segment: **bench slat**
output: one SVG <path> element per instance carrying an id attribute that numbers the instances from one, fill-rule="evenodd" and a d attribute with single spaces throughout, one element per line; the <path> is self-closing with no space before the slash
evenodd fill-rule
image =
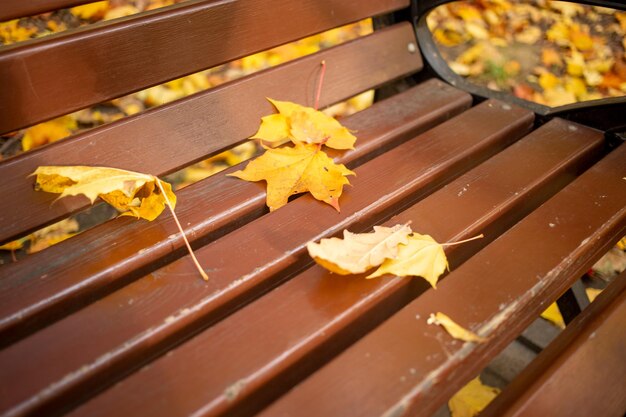
<path id="1" fill-rule="evenodd" d="M 125 373 L 146 359 L 256 297 L 311 262 L 303 250 L 306 242 L 324 235 L 334 234 L 346 227 L 367 228 L 393 213 L 400 203 L 408 204 L 502 149 L 529 130 L 533 117 L 531 112 L 490 100 L 389 151 L 356 169 L 357 176 L 342 197 L 342 214 L 335 213 L 323 204 L 302 196 L 284 207 L 259 219 L 196 251 L 197 257 L 205 267 L 214 268 L 207 284 L 191 268 L 187 256 L 135 282 L 0 352 L 0 377 L 4 379 L 20 374 L 22 383 L 7 387 L 10 391 L 0 402 L 2 409 L 13 408 L 25 412 L 56 405 L 75 398 L 76 394 L 108 384 L 107 375 Z M 28 362 L 17 360 L 16 355 L 29 358 Z M 259 241 L 273 243 L 259 248 Z M 68 356 L 68 346 L 74 351 Z"/>
<path id="2" fill-rule="evenodd" d="M 131 16 L 0 48 L 0 128 L 0 133 L 14 130 L 211 67 L 316 33 L 365 18 L 409 6 L 408 0 L 193 0 Z"/>
<path id="3" fill-rule="evenodd" d="M 173 220 L 167 212 L 151 223 L 128 218 L 116 219 L 10 265 L 5 265 L 1 271 L 7 276 L 0 281 L 0 345 L 5 345 L 60 316 L 66 315 L 95 297 L 138 277 L 180 255 L 184 244 Z M 358 132 L 359 139 L 356 150 L 328 152 L 338 161 L 354 167 L 373 154 L 382 152 L 430 128 L 469 107 L 471 100 L 470 96 L 437 80 L 431 80 L 373 106 L 343 120 L 347 127 Z M 177 213 L 191 240 L 205 242 L 212 240 L 266 212 L 265 203 L 265 187 L 259 184 L 236 180 L 220 174 L 181 190 L 178 195 Z M 239 170 L 245 163 L 228 171 Z"/>
<path id="4" fill-rule="evenodd" d="M 0 1 L 0 22 L 22 17 L 31 16 L 42 13 L 75 6 L 91 2 L 94 0 L 30 0 L 26 1 Z"/>
<path id="5" fill-rule="evenodd" d="M 608 288 L 563 331 L 546 350 L 541 353 L 480 415 L 486 417 L 539 416 L 567 417 L 576 415 L 600 417 L 621 416 L 626 408 L 626 361 L 623 360 L 626 347 L 626 271 L 611 282 Z"/>
<path id="6" fill-rule="evenodd" d="M 321 101 L 321 107 L 337 102 L 396 78 L 415 72 L 423 66 L 419 53 L 410 53 L 407 48 L 408 42 L 415 42 L 411 24 L 401 24 L 365 37 L 245 78 L 211 90 L 87 132 L 16 157 L 0 162 L 0 178 L 4 178 L 3 191 L 11 196 L 10 204 L 0 205 L 0 243 L 9 240 L 59 219 L 86 206 L 89 201 L 82 197 L 71 197 L 52 204 L 58 195 L 33 191 L 33 179 L 26 177 L 40 165 L 83 165 L 108 166 L 157 175 L 168 173 L 218 152 L 255 133 L 261 117 L 275 111 L 264 97 L 269 97 L 312 105 L 321 61 L 326 59 L 327 67 Z M 24 207 L 28 207 L 29 217 L 24 216 Z"/>
<path id="7" fill-rule="evenodd" d="M 435 290 L 429 290 L 273 404 L 261 416 L 344 416 L 347 409 L 354 416 L 431 415 L 453 394 L 480 371 L 496 353 L 503 349 L 553 301 L 561 294 L 626 232 L 626 196 L 623 179 L 626 175 L 626 147 L 622 145 L 495 241 L 451 273 Z M 490 339 L 483 344 L 464 343 L 453 339 L 440 327 L 426 324 L 429 314 L 442 311 L 464 327 L 475 330 L 484 325 Z"/>
<path id="8" fill-rule="evenodd" d="M 256 412 L 301 379 L 425 290 L 425 281 L 386 278 L 368 281 L 362 277 L 338 277 L 314 266 L 150 365 L 149 369 L 136 374 L 78 411 L 76 415 L 129 415 L 141 412 L 152 415 L 193 414 L 200 411 L 202 415 L 220 415 L 224 413 L 247 415 Z M 602 144 L 601 136 L 588 129 L 564 135 L 565 122 L 552 122 L 502 152 L 387 222 L 389 226 L 413 221 L 414 227 L 432 234 L 441 241 L 463 239 L 485 231 L 487 238 L 472 245 L 451 247 L 448 255 L 453 269 L 550 195 L 582 167 L 590 165 L 591 156 L 598 154 Z M 154 375 L 171 375 L 166 381 Z M 499 174 L 505 170 L 509 174 L 505 177 Z M 468 209 L 459 211 L 459 204 Z"/>

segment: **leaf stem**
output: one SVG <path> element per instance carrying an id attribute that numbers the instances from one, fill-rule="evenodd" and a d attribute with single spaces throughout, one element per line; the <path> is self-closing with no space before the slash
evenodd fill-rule
<path id="1" fill-rule="evenodd" d="M 195 255 L 179 221 L 163 187 L 160 180 L 155 177 L 156 182 L 158 185 L 171 212 L 177 226 L 185 243 L 193 261 L 200 274 L 205 281 L 208 281 L 209 278 L 199 263 Z"/>
<path id="2" fill-rule="evenodd" d="M 482 234 L 470 238 L 459 241 L 454 242 L 442 243 L 441 246 L 451 246 L 466 243 L 470 241 L 476 240 L 479 239 L 484 238 L 484 235 Z"/>
<path id="3" fill-rule="evenodd" d="M 326 64 L 325 60 L 321 60 L 321 66 L 322 66 L 320 75 L 317 87 L 317 89 L 315 101 L 315 105 L 314 109 L 317 110 L 319 109 L 319 102 L 321 94 L 321 91 L 326 70 Z"/>

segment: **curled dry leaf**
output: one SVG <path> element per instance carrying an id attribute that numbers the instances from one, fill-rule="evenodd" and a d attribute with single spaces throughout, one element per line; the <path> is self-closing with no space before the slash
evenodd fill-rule
<path id="1" fill-rule="evenodd" d="M 337 238 L 322 239 L 319 243 L 310 242 L 307 246 L 310 255 L 318 264 L 331 271 L 342 275 L 362 273 L 381 264 L 385 259 L 397 257 L 399 245 L 408 243 L 408 236 L 412 231 L 408 225 L 397 225 L 392 227 L 374 226 L 374 232 L 357 234 L 344 230 L 343 239 Z"/>
<path id="2" fill-rule="evenodd" d="M 147 219 L 151 221 L 160 215 L 167 204 L 195 265 L 203 279 L 208 280 L 208 276 L 198 262 L 174 210 L 176 202 L 176 197 L 169 183 L 159 180 L 156 176 L 107 167 L 69 166 L 40 166 L 32 175 L 36 175 L 35 189 L 53 193 L 61 193 L 57 199 L 67 196 L 84 195 L 93 203 L 98 196 L 114 207 L 124 215 Z"/>
<path id="3" fill-rule="evenodd" d="M 295 147 L 286 147 L 266 150 L 264 154 L 249 163 L 244 170 L 239 170 L 229 175 L 248 181 L 258 181 L 265 180 L 267 184 L 267 197 L 266 204 L 272 211 L 286 205 L 290 196 L 308 191 L 318 200 L 326 202 L 339 211 L 339 205 L 338 200 L 342 193 L 344 185 L 349 185 L 347 175 L 356 175 L 342 164 L 337 164 L 322 151 L 319 145 L 296 143 Z"/>
<path id="4" fill-rule="evenodd" d="M 439 277 L 443 274 L 448 267 L 447 259 L 442 245 L 435 241 L 431 236 L 415 233 L 409 237 L 407 244 L 399 246 L 398 256 L 394 259 L 388 259 L 382 264 L 380 268 L 366 278 L 374 278 L 388 273 L 398 276 L 420 276 L 425 279 L 435 288 Z"/>
<path id="5" fill-rule="evenodd" d="M 169 183 L 162 181 L 151 175 L 107 167 L 69 166 L 41 166 L 31 175 L 36 175 L 35 189 L 48 192 L 61 194 L 58 198 L 67 196 L 84 195 L 93 203 L 98 196 L 120 211 L 122 216 L 133 216 L 151 221 L 158 217 L 165 207 L 166 199 L 157 183 L 159 181 L 174 209 L 176 202 L 176 198 Z"/>
<path id="6" fill-rule="evenodd" d="M 260 139 L 266 142 L 275 143 L 280 143 L 288 139 L 292 140 L 296 144 L 300 143 L 309 144 L 322 144 L 335 149 L 353 149 L 356 138 L 350 131 L 336 120 L 312 108 L 299 105 L 291 102 L 268 99 L 280 113 L 263 117 L 259 130 L 251 139 Z"/>
<path id="7" fill-rule="evenodd" d="M 453 338 L 464 341 L 471 342 L 481 343 L 487 340 L 486 338 L 479 336 L 471 331 L 466 329 L 459 325 L 446 315 L 440 312 L 435 313 L 437 314 L 431 314 L 427 322 L 429 324 L 434 324 L 442 326 Z"/>

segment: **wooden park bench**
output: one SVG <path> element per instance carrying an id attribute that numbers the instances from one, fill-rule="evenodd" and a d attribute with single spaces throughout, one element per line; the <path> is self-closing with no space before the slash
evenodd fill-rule
<path id="1" fill-rule="evenodd" d="M 1 191 L 0 243 L 7 242 L 87 208 L 89 201 L 79 196 L 52 202 L 57 195 L 34 191 L 31 173 L 40 165 L 81 165 L 108 166 L 157 175 L 167 174 L 239 144 L 256 131 L 261 117 L 274 112 L 266 97 L 312 105 L 321 60 L 327 63 L 321 107 L 339 102 L 371 88 L 379 88 L 375 105 L 341 121 L 358 135 L 356 149 L 331 155 L 357 173 L 341 198 L 341 214 L 305 194 L 270 214 L 265 206 L 265 186 L 225 176 L 237 166 L 178 191 L 177 213 L 199 259 L 210 275 L 208 283 L 199 278 L 169 212 L 151 222 L 124 217 L 109 221 L 50 248 L 0 268 L 0 412 L 4 415 L 157 416 L 200 415 L 328 416 L 431 415 L 525 329 L 551 303 L 560 298 L 596 260 L 626 233 L 626 150 L 611 129 L 624 122 L 626 101 L 617 99 L 551 109 L 469 85 L 445 69 L 425 29 L 424 16 L 428 9 L 445 1 L 371 0 L 192 0 L 180 4 L 0 48 L 0 132 L 8 132 L 329 29 L 375 15 L 378 29 L 371 35 L 280 65 L 0 162 Z M 483 234 L 486 238 L 446 249 L 451 271 L 433 290 L 421 280 L 387 276 L 372 280 L 336 276 L 315 265 L 305 250 L 307 242 L 349 231 L 364 232 L 379 224 L 407 223 L 443 243 Z M 592 310 L 598 341 L 624 344 L 623 275 Z M 551 354 L 511 386 L 518 394 L 504 394 L 495 416 L 512 408 L 516 399 L 531 401 L 546 372 L 558 373 L 567 362 L 557 362 L 559 351 L 573 356 L 578 346 L 560 342 Z M 610 385 L 588 388 L 626 394 L 626 382 L 615 363 L 624 364 L 623 349 L 595 349 L 605 367 L 576 369 L 613 375 Z M 82 3 L 78 0 L 1 1 L 0 21 Z M 441 311 L 488 339 L 482 344 L 456 341 L 440 327 L 426 324 L 430 314 Z M 579 340 L 587 325 L 567 328 L 569 340 Z M 624 9 L 624 4 L 612 1 L 590 2 Z M 624 394 L 611 410 L 625 409 Z"/>

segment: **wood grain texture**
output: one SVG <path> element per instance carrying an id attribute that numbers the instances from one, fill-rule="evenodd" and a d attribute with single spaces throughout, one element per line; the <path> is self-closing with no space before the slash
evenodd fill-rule
<path id="1" fill-rule="evenodd" d="M 260 218 L 197 250 L 196 257 L 208 268 L 211 279 L 206 283 L 199 278 L 188 257 L 184 257 L 146 276 L 0 352 L 0 378 L 5 379 L 17 374 L 32 377 L 8 388 L 7 395 L 0 398 L 1 409 L 22 413 L 51 410 L 83 394 L 111 383 L 110 377 L 124 373 L 171 345 L 177 343 L 253 299 L 312 262 L 303 249 L 307 242 L 325 235 L 332 235 L 347 227 L 355 229 L 368 228 L 499 151 L 528 131 L 532 124 L 533 114 L 492 100 L 477 106 L 368 162 L 356 169 L 357 176 L 342 197 L 340 214 L 305 195 L 282 208 Z M 29 357 L 29 361 L 18 361 L 18 357 Z M 67 346 L 74 346 L 70 355 Z"/>
<path id="2" fill-rule="evenodd" d="M 451 273 L 435 290 L 427 291 L 272 405 L 261 416 L 343 416 L 348 409 L 351 416 L 400 416 L 407 415 L 424 416 L 431 415 L 505 347 L 551 303 L 561 294 L 626 232 L 626 195 L 622 178 L 626 175 L 626 147 L 620 147 L 595 165 L 500 237 Z M 465 343 L 454 339 L 440 327 L 427 324 L 428 315 L 439 311 L 444 312 L 461 325 L 489 338 L 482 344 Z"/>
<path id="3" fill-rule="evenodd" d="M 275 111 L 265 97 L 287 100 L 311 106 L 322 59 L 328 63 L 320 106 L 329 105 L 386 82 L 419 70 L 423 66 L 419 54 L 407 51 L 407 42 L 415 42 L 411 25 L 403 24 L 345 44 L 233 82 L 101 127 L 16 157 L 0 162 L 0 178 L 4 179 L 1 191 L 12 196 L 10 204 L 0 205 L 0 242 L 4 242 L 55 221 L 88 205 L 88 200 L 82 197 L 67 198 L 52 204 L 58 195 L 33 191 L 33 178 L 27 177 L 40 165 L 79 165 L 108 166 L 157 175 L 168 173 L 218 152 L 243 140 L 256 132 L 261 117 Z M 28 207 L 29 215 L 24 217 L 23 207 Z"/>
<path id="4" fill-rule="evenodd" d="M 128 218 L 116 219 L 13 264 L 6 265 L 0 271 L 4 278 L 0 282 L 0 345 L 5 345 L 61 316 L 69 314 L 81 305 L 184 254 L 182 239 L 169 213 L 165 213 L 154 222 L 141 222 Z M 470 96 L 437 80 L 431 80 L 342 120 L 348 128 L 358 133 L 357 149 L 346 152 L 332 151 L 328 153 L 338 161 L 354 167 L 468 108 L 471 102 Z M 193 242 L 206 243 L 265 213 L 265 187 L 261 184 L 242 181 L 226 177 L 224 172 L 178 192 L 177 212 L 187 234 Z M 245 163 L 232 168 L 227 173 L 242 168 Z"/>
<path id="5" fill-rule="evenodd" d="M 132 376 L 81 409 L 78 415 L 121 415 L 145 412 L 151 415 L 252 415 L 364 334 L 378 325 L 425 289 L 424 281 L 389 277 L 376 280 L 365 280 L 364 275 L 340 277 L 314 266 L 150 364 L 149 368 Z M 591 131 L 562 136 L 562 130 L 552 123 L 518 142 L 423 200 L 387 221 L 388 226 L 410 222 L 417 231 L 430 233 L 440 241 L 452 241 L 473 236 L 483 231 L 488 238 L 466 246 L 452 246 L 447 254 L 453 269 L 488 243 L 551 195 L 566 181 L 590 163 L 589 159 L 601 149 L 601 136 Z M 509 173 L 506 178 L 499 175 L 504 169 Z M 160 375 L 170 375 L 165 381 Z M 343 415 L 352 414 L 348 408 Z"/>
<path id="6" fill-rule="evenodd" d="M 94 0 L 36 0 L 18 1 L 4 0 L 0 2 L 0 22 L 22 17 L 31 16 L 42 13 L 75 6 L 91 2 Z"/>
<path id="7" fill-rule="evenodd" d="M 0 133 L 20 128 L 177 78 L 316 33 L 372 16 L 408 6 L 408 0 L 193 0 L 127 17 L 0 48 Z"/>

